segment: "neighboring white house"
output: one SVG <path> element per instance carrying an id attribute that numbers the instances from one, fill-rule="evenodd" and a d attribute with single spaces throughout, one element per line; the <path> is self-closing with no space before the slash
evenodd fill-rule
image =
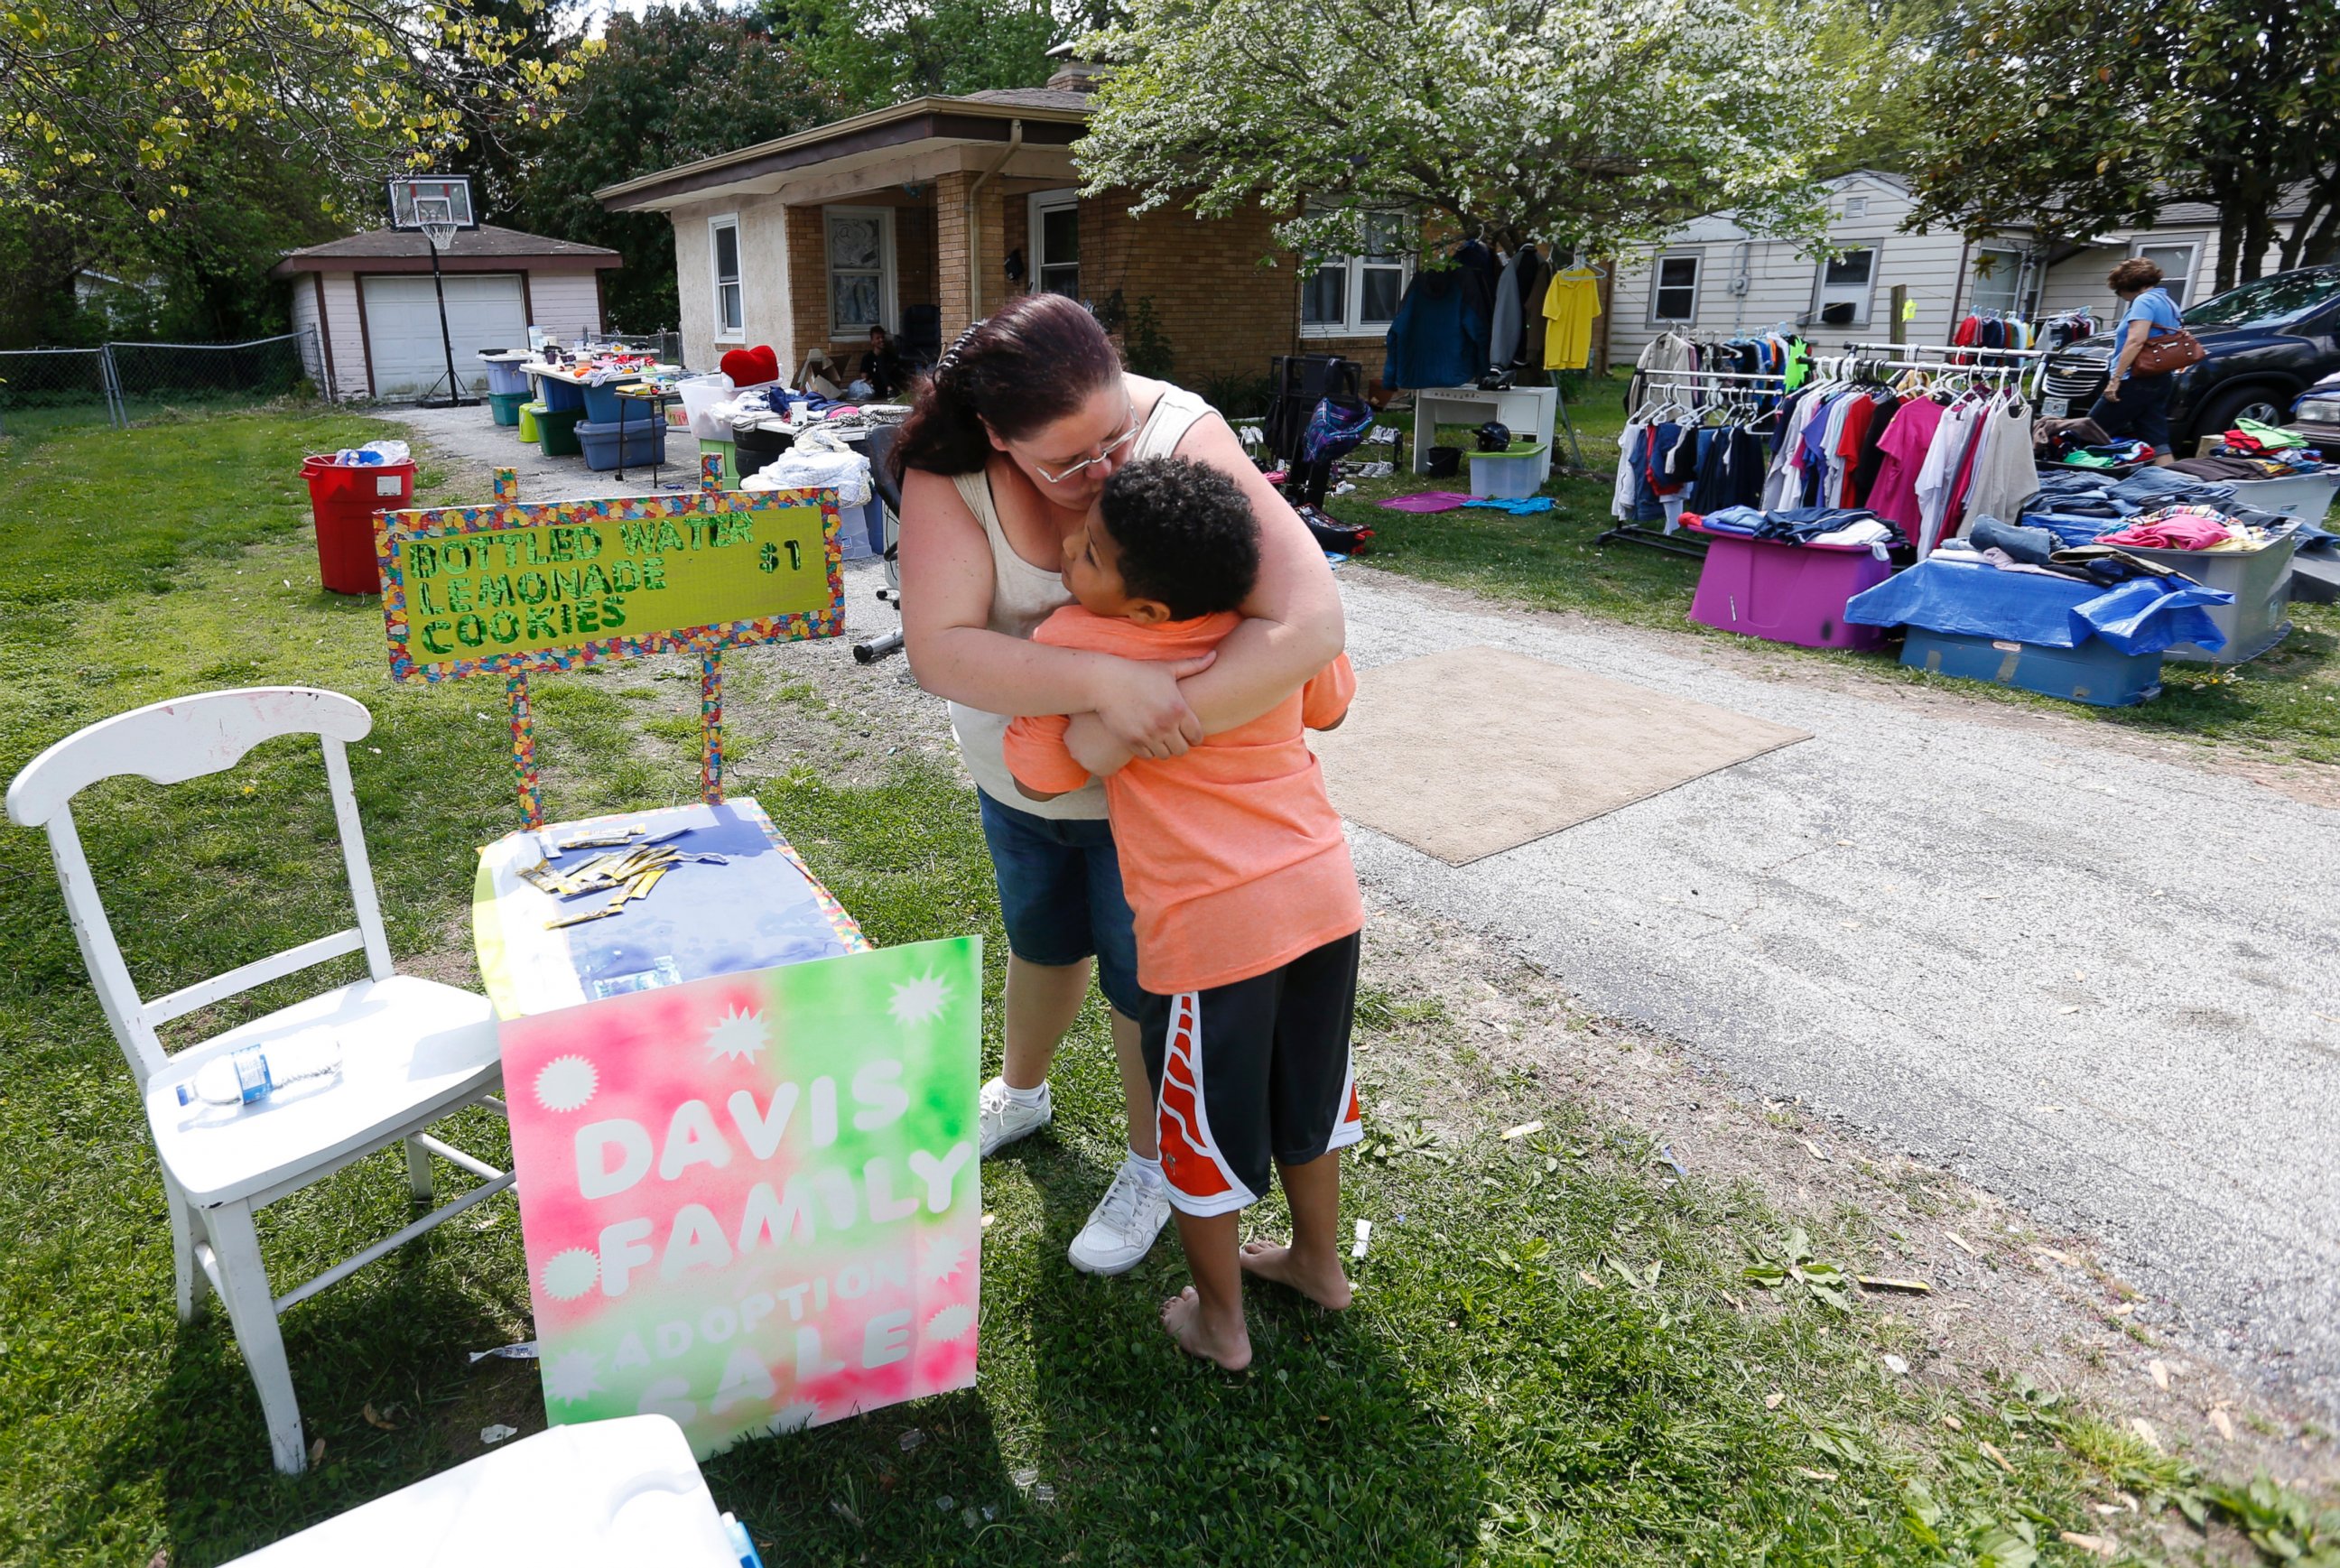
<path id="1" fill-rule="evenodd" d="M 457 233 L 439 263 L 447 314 L 444 338 L 427 241 L 419 232 L 385 229 L 363 233 L 288 253 L 269 275 L 292 282 L 291 319 L 295 332 L 317 332 L 302 348 L 312 379 L 337 398 L 416 398 L 444 391 L 450 341 L 457 374 L 470 392 L 484 386 L 486 372 L 476 355 L 481 349 L 525 348 L 531 324 L 570 342 L 603 327 L 600 273 L 623 264 L 615 251 L 487 225 Z"/>
<path id="2" fill-rule="evenodd" d="M 2217 221 L 2216 210 L 2201 203 L 2172 203 L 2151 228 L 2108 229 L 2090 245 L 2042 251 L 2026 232 L 1970 243 L 1953 232 L 1899 232 L 1915 203 L 1907 183 L 1898 175 L 1866 169 L 1829 180 L 1829 241 L 1845 253 L 1835 260 L 1819 260 L 1786 242 L 1752 238 L 1726 214 L 1709 215 L 1682 225 L 1662 244 L 1624 260 L 1614 281 L 1608 328 L 1611 362 L 1630 364 L 1652 338 L 1669 330 L 1706 340 L 1790 326 L 1821 347 L 1889 339 L 1892 290 L 1903 286 L 1914 313 L 1905 323 L 1902 342 L 1941 344 L 1965 314 L 1991 309 L 2033 318 L 2090 305 L 2107 322 L 2118 311 L 2105 277 L 2121 260 L 2142 253 L 2159 263 L 2179 304 L 2206 297 L 2216 272 Z"/>

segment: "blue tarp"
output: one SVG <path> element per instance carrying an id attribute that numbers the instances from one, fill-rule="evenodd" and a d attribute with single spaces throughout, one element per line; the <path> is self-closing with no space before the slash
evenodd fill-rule
<path id="1" fill-rule="evenodd" d="M 2189 641 L 2213 652 L 2227 640 L 2202 607 L 2234 603 L 2232 594 L 2190 583 L 2142 578 L 2111 588 L 2052 575 L 2001 570 L 1990 564 L 1939 553 L 1849 600 L 1843 618 L 1853 623 L 1886 627 L 1907 625 L 1943 633 L 1974 635 L 2056 648 L 2073 648 L 2095 636 L 2125 654 L 2154 653 Z"/>

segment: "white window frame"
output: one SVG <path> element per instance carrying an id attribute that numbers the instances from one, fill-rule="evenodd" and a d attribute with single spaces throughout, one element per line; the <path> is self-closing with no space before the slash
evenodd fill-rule
<path id="1" fill-rule="evenodd" d="M 1843 206 L 1843 216 L 1849 220 L 1867 218 L 1869 197 L 1866 194 L 1853 194 L 1845 196 Z"/>
<path id="2" fill-rule="evenodd" d="M 2147 251 L 2185 251 L 2187 256 L 2183 277 L 2183 289 L 2173 298 L 2182 312 L 2193 293 L 2195 282 L 2198 274 L 2205 240 L 2200 234 L 2168 237 L 2147 235 L 2132 238 L 2127 255 L 2132 259 L 2144 255 Z M 2165 288 L 2170 274 L 2168 269 L 2165 267 Z"/>
<path id="3" fill-rule="evenodd" d="M 823 205 L 822 209 L 824 312 L 832 342 L 866 337 L 868 328 L 866 323 L 842 323 L 835 319 L 834 268 L 831 233 L 831 217 L 876 218 L 880 222 L 880 239 L 878 276 L 880 323 L 890 336 L 898 331 L 897 277 L 895 234 L 895 209 L 887 206 Z"/>
<path id="4" fill-rule="evenodd" d="M 1675 247 L 1660 253 L 1651 262 L 1647 312 L 1647 324 L 1656 329 L 1695 325 L 1704 282 L 1703 247 Z M 1691 312 L 1686 317 L 1670 317 L 1660 314 L 1659 303 L 1665 262 L 1688 260 L 1694 265 L 1691 285 Z"/>
<path id="5" fill-rule="evenodd" d="M 1862 252 L 1869 253 L 1871 259 L 1865 292 L 1859 303 L 1859 315 L 1853 322 L 1839 324 L 1852 330 L 1866 330 L 1870 324 L 1873 315 L 1874 300 L 1882 269 L 1883 245 L 1881 241 L 1870 240 L 1845 246 L 1845 256 Z M 1831 263 L 1826 259 L 1816 263 L 1810 320 L 1814 326 L 1821 325 L 1823 308 L 1830 302 L 1828 297 L 1827 273 Z"/>
<path id="6" fill-rule="evenodd" d="M 1032 293 L 1046 292 L 1043 278 L 1045 217 L 1049 212 L 1072 210 L 1078 223 L 1078 188 L 1059 188 L 1032 193 L 1027 203 L 1026 287 Z M 1077 288 L 1073 298 L 1085 297 Z"/>
<path id="7" fill-rule="evenodd" d="M 1996 243 L 1977 246 L 1967 283 L 1967 307 L 1968 311 L 2002 308 L 2008 313 L 2022 317 L 2027 314 L 2027 285 L 2032 282 L 2032 254 L 2027 248 L 2016 244 Z M 1987 255 L 1998 255 L 2012 258 L 2010 269 L 2005 275 L 2012 279 L 2013 285 L 2009 293 L 2010 303 L 2005 307 L 1982 305 L 1978 296 L 1978 290 L 1987 282 L 1996 286 L 2000 275 L 1996 267 L 1988 280 L 1979 270 L 1980 260 Z"/>
<path id="8" fill-rule="evenodd" d="M 1337 267 L 1344 272 L 1342 316 L 1338 322 L 1312 323 L 1301 321 L 1300 335 L 1312 340 L 1369 337 L 1385 334 L 1394 319 L 1365 321 L 1363 312 L 1365 273 L 1369 269 L 1395 270 L 1399 273 L 1398 291 L 1401 301 L 1414 274 L 1414 256 L 1410 249 L 1393 253 L 1394 258 L 1357 253 L 1325 258 L 1310 268 L 1302 280 L 1304 292 L 1317 273 Z M 1374 214 L 1394 219 L 1401 236 L 1416 233 L 1415 214 L 1408 211 L 1393 210 Z"/>
<path id="9" fill-rule="evenodd" d="M 745 342 L 747 338 L 747 317 L 744 283 L 744 243 L 738 213 L 730 213 L 708 218 L 711 295 L 713 305 L 713 341 L 719 342 Z M 735 260 L 740 270 L 727 284 L 720 272 L 719 231 L 728 228 L 733 232 Z M 724 292 L 727 286 L 738 291 L 739 308 L 739 326 L 727 332 L 724 315 Z"/>

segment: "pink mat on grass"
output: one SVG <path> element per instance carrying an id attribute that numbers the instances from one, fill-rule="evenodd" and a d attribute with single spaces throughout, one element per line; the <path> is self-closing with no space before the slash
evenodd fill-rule
<path id="1" fill-rule="evenodd" d="M 1473 498 L 1467 494 L 1455 492 L 1430 491 L 1392 498 L 1377 503 L 1383 509 L 1416 513 L 1438 512 L 1459 508 Z"/>

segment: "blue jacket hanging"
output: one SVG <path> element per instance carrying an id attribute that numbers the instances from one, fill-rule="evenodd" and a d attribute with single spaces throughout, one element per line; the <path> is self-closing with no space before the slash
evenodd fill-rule
<path id="1" fill-rule="evenodd" d="M 1466 243 L 1455 254 L 1452 267 L 1416 272 L 1389 330 L 1383 383 L 1392 389 L 1469 386 L 1488 367 L 1490 333 L 1498 270 L 1492 253 L 1476 240 Z"/>

